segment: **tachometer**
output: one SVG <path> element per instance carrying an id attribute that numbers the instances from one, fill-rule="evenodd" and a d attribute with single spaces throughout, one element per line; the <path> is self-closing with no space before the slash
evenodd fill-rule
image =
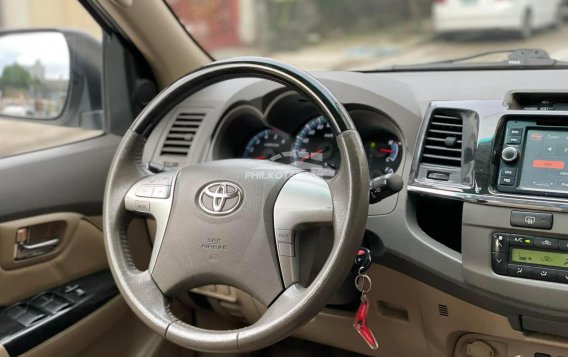
<path id="1" fill-rule="evenodd" d="M 294 164 L 325 177 L 333 177 L 340 164 L 341 158 L 334 133 L 330 124 L 326 118 L 319 116 L 307 122 L 297 135 L 292 147 L 293 150 Z"/>
<path id="2" fill-rule="evenodd" d="M 290 156 L 288 153 L 290 150 L 290 139 L 288 134 L 274 129 L 265 129 L 253 136 L 249 141 L 244 149 L 243 158 L 249 158 L 261 160 L 269 160 L 281 162 L 290 162 Z"/>
<path id="3" fill-rule="evenodd" d="M 396 172 L 402 160 L 402 144 L 397 136 L 391 133 L 383 133 L 365 142 L 365 149 L 369 165 L 369 173 L 371 178 L 382 176 L 382 175 Z"/>

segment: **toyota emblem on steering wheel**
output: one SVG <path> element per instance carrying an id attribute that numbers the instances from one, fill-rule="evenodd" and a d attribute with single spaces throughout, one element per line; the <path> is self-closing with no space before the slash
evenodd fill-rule
<path id="1" fill-rule="evenodd" d="M 237 210 L 240 206 L 243 196 L 242 190 L 235 184 L 228 182 L 216 182 L 207 185 L 199 192 L 198 202 L 201 209 L 210 214 L 215 215 L 227 215 Z"/>

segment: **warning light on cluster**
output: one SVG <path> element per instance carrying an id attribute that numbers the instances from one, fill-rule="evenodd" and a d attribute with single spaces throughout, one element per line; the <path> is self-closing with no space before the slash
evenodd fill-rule
<path id="1" fill-rule="evenodd" d="M 552 169 L 556 169 L 561 170 L 565 168 L 565 162 L 563 161 L 543 160 L 534 160 L 533 163 L 533 167 L 535 168 Z"/>

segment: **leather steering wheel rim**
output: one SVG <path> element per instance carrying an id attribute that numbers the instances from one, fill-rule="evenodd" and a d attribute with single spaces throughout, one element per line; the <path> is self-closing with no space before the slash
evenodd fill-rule
<path id="1" fill-rule="evenodd" d="M 361 140 L 348 113 L 328 89 L 312 76 L 292 66 L 267 58 L 245 57 L 215 62 L 185 76 L 160 93 L 141 113 L 124 136 L 117 150 L 109 171 L 105 193 L 103 217 L 105 246 L 111 270 L 120 292 L 132 310 L 151 328 L 165 338 L 184 347 L 205 352 L 247 352 L 267 347 L 288 336 L 297 328 L 317 315 L 345 279 L 352 264 L 355 252 L 361 243 L 367 221 L 369 176 L 366 157 Z M 333 247 L 325 264 L 311 284 L 305 288 L 297 282 L 285 288 L 270 304 L 266 313 L 255 323 L 242 329 L 226 331 L 205 330 L 182 322 L 170 312 L 168 299 L 161 290 L 150 270 L 140 271 L 134 265 L 129 252 L 126 233 L 128 224 L 135 215 L 125 208 L 125 198 L 135 183 L 153 175 L 142 166 L 142 153 L 147 137 L 164 115 L 183 99 L 204 88 L 220 81 L 241 77 L 256 77 L 278 82 L 300 93 L 310 100 L 331 123 L 341 155 L 341 167 L 333 179 L 328 183 L 331 194 L 334 235 Z"/>

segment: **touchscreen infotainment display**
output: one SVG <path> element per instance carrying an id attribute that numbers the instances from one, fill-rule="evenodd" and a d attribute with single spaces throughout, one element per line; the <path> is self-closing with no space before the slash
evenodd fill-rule
<path id="1" fill-rule="evenodd" d="M 541 130 L 531 129 L 527 133 L 520 184 L 519 189 L 524 190 L 568 193 L 568 131 Z"/>

